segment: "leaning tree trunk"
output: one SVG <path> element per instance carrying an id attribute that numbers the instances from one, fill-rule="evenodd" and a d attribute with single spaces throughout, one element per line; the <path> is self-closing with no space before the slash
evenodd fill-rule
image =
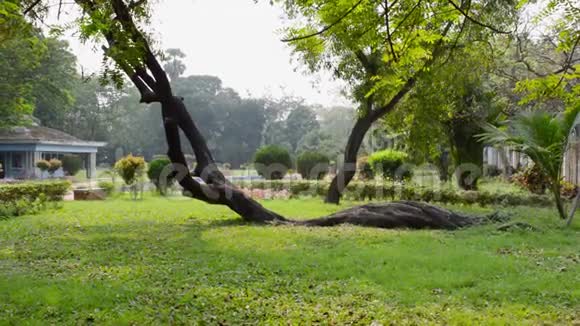
<path id="1" fill-rule="evenodd" d="M 457 214 L 431 205 L 411 202 L 407 202 L 367 205 L 349 209 L 324 218 L 305 221 L 292 221 L 267 209 L 228 182 L 217 167 L 205 140 L 183 104 L 183 99 L 174 95 L 166 73 L 156 58 L 147 41 L 132 19 L 130 7 L 122 0 L 109 0 L 114 14 L 114 24 L 101 31 L 110 48 L 104 48 L 105 52 L 130 78 L 141 94 L 141 102 L 148 103 L 161 102 L 163 122 L 168 148 L 168 153 L 173 169 L 172 174 L 183 188 L 185 195 L 211 204 L 224 205 L 237 212 L 245 221 L 263 223 L 279 223 L 291 225 L 322 226 L 331 226 L 346 223 L 365 226 L 389 228 L 403 227 L 408 228 L 422 228 L 453 229 L 481 223 L 481 219 Z M 348 159 L 356 161 L 356 154 L 364 136 L 372 123 L 391 110 L 398 101 L 410 90 L 414 82 L 412 77 L 387 106 L 370 113 L 368 117 L 359 120 L 357 129 L 352 138 Z M 193 172 L 189 170 L 181 145 L 180 130 L 184 133 L 195 154 L 198 164 Z M 75 0 L 90 17 L 99 16 L 99 3 L 89 0 Z M 129 60 L 126 50 L 137 44 L 142 53 L 139 60 Z"/>
<path id="2" fill-rule="evenodd" d="M 329 203 L 338 204 L 342 193 L 346 187 L 356 174 L 356 168 L 357 156 L 361 145 L 366 134 L 372 125 L 372 121 L 367 118 L 359 118 L 356 122 L 349 137 L 345 150 L 343 165 L 339 169 L 337 174 L 332 181 L 325 202 Z"/>
<path id="3" fill-rule="evenodd" d="M 376 109 L 372 109 L 372 104 L 368 104 L 367 113 L 362 117 L 358 118 L 350 134 L 345 150 L 345 154 L 343 164 L 332 181 L 325 200 L 326 203 L 339 204 L 341 196 L 344 191 L 356 173 L 357 156 L 361 145 L 364 138 L 373 123 L 383 117 L 392 110 L 413 87 L 415 83 L 415 78 L 411 77 L 404 85 L 394 97 L 385 105 Z"/>
<path id="4" fill-rule="evenodd" d="M 370 128 L 372 124 L 393 110 L 406 94 L 410 92 L 415 85 L 416 81 L 424 71 L 420 70 L 409 78 L 402 87 L 385 105 L 375 108 L 369 105 L 367 112 L 364 116 L 358 119 L 349 137 L 345 151 L 344 163 L 331 183 L 325 201 L 326 203 L 339 204 L 341 196 L 348 184 L 352 179 L 356 171 L 356 159 L 362 140 Z M 443 41 L 444 37 L 435 44 L 430 60 L 425 61 L 424 68 L 431 66 L 436 59 L 442 54 L 444 50 Z M 361 52 L 357 52 L 356 55 L 370 77 L 375 78 L 377 74 L 376 67 L 369 66 L 368 58 Z M 441 35 L 446 36 L 450 29 L 452 24 L 448 22 Z M 372 105 L 372 99 L 369 99 Z"/>

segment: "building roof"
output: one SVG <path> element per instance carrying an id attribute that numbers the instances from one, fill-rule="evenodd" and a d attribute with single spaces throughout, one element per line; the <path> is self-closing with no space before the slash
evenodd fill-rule
<path id="1" fill-rule="evenodd" d="M 0 129 L 0 144 L 53 144 L 75 146 L 82 146 L 101 147 L 106 145 L 106 143 L 100 142 L 85 141 L 77 138 L 71 135 L 58 130 L 40 126 L 27 126 L 25 127 L 15 127 L 4 129 Z"/>

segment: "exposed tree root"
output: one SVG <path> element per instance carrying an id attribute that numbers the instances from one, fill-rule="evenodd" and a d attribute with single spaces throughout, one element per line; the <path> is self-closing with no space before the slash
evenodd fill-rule
<path id="1" fill-rule="evenodd" d="M 303 221 L 292 221 L 291 223 L 296 225 L 328 227 L 343 224 L 392 229 L 397 228 L 420 229 L 438 229 L 453 230 L 481 224 L 488 222 L 497 220 L 497 214 L 493 214 L 488 217 L 470 216 L 457 213 L 435 206 L 425 203 L 409 201 L 394 202 L 379 204 L 368 204 L 351 208 L 336 213 L 326 217 Z"/>

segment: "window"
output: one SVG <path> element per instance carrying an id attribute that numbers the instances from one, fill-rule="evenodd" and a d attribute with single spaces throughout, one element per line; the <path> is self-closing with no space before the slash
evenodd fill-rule
<path id="1" fill-rule="evenodd" d="M 24 154 L 22 153 L 12 153 L 12 168 L 16 169 L 20 169 L 24 168 Z"/>

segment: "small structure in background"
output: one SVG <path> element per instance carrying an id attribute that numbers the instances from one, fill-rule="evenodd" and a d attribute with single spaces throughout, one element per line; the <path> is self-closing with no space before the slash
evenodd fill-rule
<path id="1" fill-rule="evenodd" d="M 5 129 L 0 129 L 0 179 L 41 179 L 50 177 L 47 173 L 42 173 L 36 166 L 36 162 L 43 160 L 58 159 L 62 160 L 63 156 L 69 154 L 74 154 L 79 156 L 83 160 L 83 164 L 87 174 L 87 178 L 91 179 L 96 177 L 96 155 L 99 148 L 105 146 L 107 143 L 81 140 L 64 132 L 49 128 L 36 125 L 22 127 L 16 127 Z M 64 176 L 64 170 L 60 169 L 54 173 L 55 178 Z"/>
<path id="2" fill-rule="evenodd" d="M 580 185 L 580 124 L 576 124 L 574 128 L 571 131 L 568 141 L 568 145 L 563 161 L 563 177 L 565 181 L 578 185 Z"/>
<path id="3" fill-rule="evenodd" d="M 506 172 L 506 168 L 512 169 L 514 171 L 532 164 L 532 161 L 525 155 L 508 148 L 504 148 L 488 146 L 484 148 L 484 164 L 496 167 L 502 171 Z M 580 185 L 580 123 L 572 131 L 569 138 L 568 146 L 563 159 L 562 170 L 562 179 L 576 185 Z"/>
<path id="4" fill-rule="evenodd" d="M 530 159 L 524 154 L 522 154 L 509 148 L 486 146 L 484 149 L 483 159 L 483 163 L 497 168 L 505 174 L 511 174 L 511 172 L 518 170 L 527 166 L 532 163 Z"/>

